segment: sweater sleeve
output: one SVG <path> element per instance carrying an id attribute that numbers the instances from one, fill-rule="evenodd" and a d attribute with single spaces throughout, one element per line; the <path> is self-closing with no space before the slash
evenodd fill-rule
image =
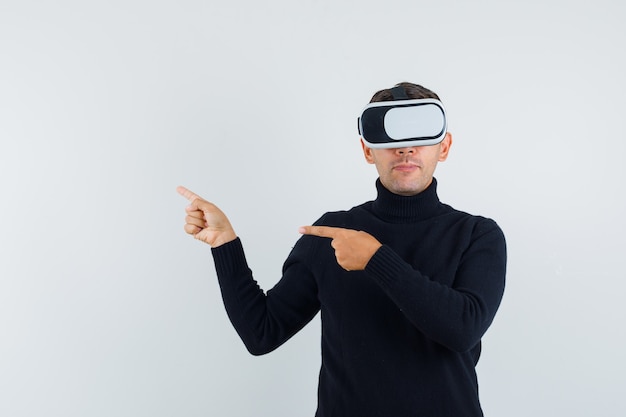
<path id="1" fill-rule="evenodd" d="M 246 259 L 240 238 L 212 250 L 219 284 L 228 317 L 248 350 L 252 355 L 260 355 L 271 352 L 290 338 L 309 322 L 320 310 L 315 280 L 304 264 L 295 261 L 285 266 L 281 280 L 271 289 L 265 293 L 254 279 Z"/>
<path id="2" fill-rule="evenodd" d="M 485 220 L 476 227 L 471 244 L 463 254 L 451 286 L 444 285 L 431 279 L 413 268 L 388 246 L 383 245 L 370 260 L 365 270 L 382 288 L 415 326 L 429 338 L 456 352 L 466 351 L 477 345 L 493 320 L 503 295 L 505 280 L 506 258 L 506 247 L 504 235 L 498 226 L 492 220 Z"/>

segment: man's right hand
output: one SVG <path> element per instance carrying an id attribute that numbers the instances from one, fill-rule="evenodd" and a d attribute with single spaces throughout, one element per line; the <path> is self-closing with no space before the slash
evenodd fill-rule
<path id="1" fill-rule="evenodd" d="M 185 232 L 191 235 L 196 239 L 200 240 L 208 244 L 214 248 L 236 239 L 237 236 L 228 219 L 224 213 L 215 205 L 203 199 L 183 186 L 179 186 L 176 191 L 192 203 L 186 208 L 187 215 L 185 219 L 186 223 L 184 227 Z"/>

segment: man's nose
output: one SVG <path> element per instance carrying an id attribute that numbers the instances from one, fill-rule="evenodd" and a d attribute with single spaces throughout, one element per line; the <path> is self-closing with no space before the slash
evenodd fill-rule
<path id="1" fill-rule="evenodd" d="M 396 149 L 396 153 L 399 155 L 407 155 L 414 154 L 416 151 L 415 147 L 406 147 L 404 148 L 398 148 Z"/>

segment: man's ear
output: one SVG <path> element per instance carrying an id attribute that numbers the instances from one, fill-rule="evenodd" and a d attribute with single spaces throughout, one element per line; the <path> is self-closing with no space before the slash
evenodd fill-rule
<path id="1" fill-rule="evenodd" d="M 372 152 L 372 149 L 366 146 L 362 138 L 361 138 L 360 142 L 363 150 L 364 156 L 368 164 L 375 164 Z"/>
<path id="2" fill-rule="evenodd" d="M 444 138 L 440 144 L 440 153 L 438 161 L 441 162 L 445 161 L 448 157 L 449 151 L 452 145 L 452 136 L 450 132 L 447 132 Z"/>

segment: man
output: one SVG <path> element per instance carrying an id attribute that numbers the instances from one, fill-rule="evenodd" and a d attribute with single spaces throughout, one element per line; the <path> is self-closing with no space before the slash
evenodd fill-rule
<path id="1" fill-rule="evenodd" d="M 326 213 L 314 225 L 300 228 L 302 236 L 286 259 L 281 280 L 265 294 L 254 281 L 246 262 L 242 245 L 226 216 L 217 207 L 181 186 L 177 191 L 192 202 L 187 209 L 185 231 L 211 246 L 222 295 L 229 318 L 249 351 L 255 355 L 267 353 L 278 347 L 302 328 L 320 311 L 322 323 L 322 363 L 319 380 L 317 417 L 420 416 L 482 416 L 475 367 L 480 355 L 481 338 L 493 320 L 504 291 L 506 252 L 504 235 L 494 221 L 455 210 L 439 201 L 433 174 L 438 163 L 446 161 L 453 139 L 445 127 L 445 115 L 436 94 L 420 85 L 401 83 L 393 88 L 376 92 L 370 104 L 372 111 L 397 112 L 400 118 L 414 111 L 416 115 L 406 126 L 421 118 L 425 109 L 434 109 L 430 116 L 436 126 L 442 126 L 440 134 L 406 138 L 393 132 L 392 121 L 373 120 L 373 128 L 365 110 L 361 117 L 362 149 L 367 162 L 375 165 L 379 175 L 376 199 L 346 211 Z M 381 130 L 378 139 L 366 129 Z"/>

